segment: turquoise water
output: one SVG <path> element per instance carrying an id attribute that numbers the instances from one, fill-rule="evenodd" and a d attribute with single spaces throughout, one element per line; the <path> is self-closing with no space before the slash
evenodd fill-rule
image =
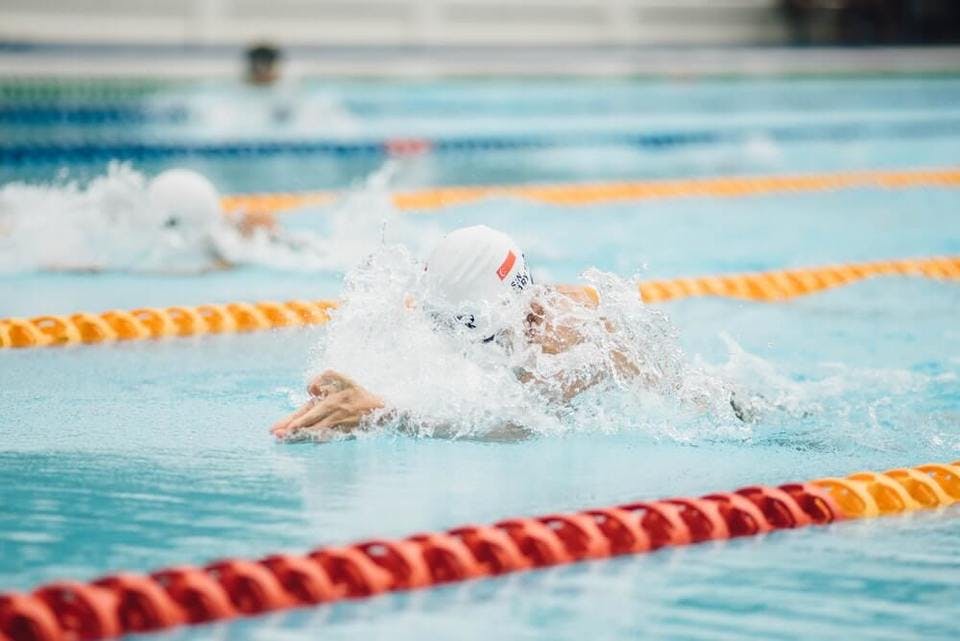
<path id="1" fill-rule="evenodd" d="M 204 142 L 335 140 L 348 142 L 417 137 L 434 140 L 556 134 L 581 135 L 732 134 L 745 139 L 706 145 L 638 145 L 613 141 L 598 150 L 585 143 L 558 149 L 486 149 L 408 159 L 403 183 L 410 186 L 657 177 L 943 165 L 955 162 L 960 116 L 960 77 L 750 80 L 694 78 L 642 81 L 602 81 L 522 80 L 390 82 L 291 81 L 274 93 L 218 83 L 183 84 L 122 97 L 94 88 L 61 88 L 56 99 L 0 92 L 0 149 L 17 144 L 70 143 L 165 145 Z M 186 164 L 207 174 L 226 191 L 276 191 L 343 187 L 363 178 L 383 162 L 377 154 L 316 154 L 278 153 L 265 159 L 240 155 L 156 157 L 145 151 L 135 165 L 152 174 L 173 163 Z M 100 175 L 108 158 L 77 156 L 63 161 L 36 155 L 29 163 L 0 162 L 0 183 L 15 179 L 50 180 L 60 171 L 79 179 Z M 118 110 L 140 120 L 78 120 L 69 114 L 84 111 L 102 117 Z M 52 112 L 38 120 L 28 118 L 32 107 Z"/>
<path id="2" fill-rule="evenodd" d="M 416 438 L 391 433 L 330 444 L 277 445 L 266 428 L 291 408 L 326 330 L 318 328 L 155 342 L 0 353 L 0 587 L 22 590 L 59 576 L 86 579 L 119 568 L 141 570 L 232 555 L 249 557 L 374 536 L 397 536 L 473 522 L 622 502 L 960 458 L 960 286 L 909 278 L 881 278 L 783 304 L 760 304 L 718 299 L 688 300 L 660 306 L 676 326 L 688 357 L 794 408 L 766 413 L 758 424 L 731 431 L 720 423 L 696 430 L 638 429 L 642 415 L 596 430 L 537 437 L 514 443 Z M 901 639 L 953 639 L 960 600 L 960 510 L 954 509 L 815 529 L 581 565 L 172 633 L 188 639 L 437 638 Z M 679 199 L 568 209 L 501 199 L 402 220 L 427 236 L 477 221 L 514 233 L 542 281 L 574 282 L 588 266 L 647 277 L 716 273 L 960 252 L 959 191 L 946 189 L 858 190 L 721 200 Z M 583 108 L 625 114 L 668 113 L 681 103 L 704 123 L 734 116 L 750 123 L 757 105 L 804 123 L 803 104 L 819 118 L 844 111 L 897 112 L 921 107 L 949 118 L 955 81 L 945 80 L 756 83 L 620 85 L 602 96 L 617 105 Z M 22 273 L 0 275 L 0 316 L 145 305 L 340 295 L 342 275 L 251 267 L 196 277 Z M 425 158 L 399 171 L 396 187 L 478 180 L 469 168 L 507 158 L 513 179 L 684 176 L 748 169 L 734 159 L 752 153 L 743 145 L 730 150 L 731 165 L 715 161 L 728 151 L 708 147 L 633 163 L 602 149 L 485 156 L 449 165 Z M 571 83 L 516 91 L 465 84 L 433 89 L 346 85 L 359 118 L 418 117 L 406 103 L 469 131 L 474 111 L 515 126 L 503 104 L 522 103 L 522 113 L 561 121 L 598 96 L 597 85 Z M 958 164 L 957 139 L 778 143 L 750 161 L 758 172 Z M 283 178 L 284 158 L 218 169 L 224 190 L 287 189 L 315 178 L 307 172 Z M 328 233 L 327 211 L 309 210 L 286 219 L 289 226 Z M 3 181 L 34 175 L 52 179 L 56 168 L 36 163 L 4 173 Z M 561 89 L 578 99 L 556 100 Z"/>
<path id="3" fill-rule="evenodd" d="M 926 188 L 901 190 L 853 189 L 831 193 L 783 194 L 735 199 L 665 199 L 623 204 L 562 208 L 516 200 L 494 200 L 426 215 L 401 213 L 387 209 L 381 213 L 389 228 L 399 222 L 430 232 L 432 237 L 461 226 L 483 223 L 510 231 L 530 255 L 535 275 L 543 282 L 574 282 L 585 268 L 593 266 L 627 276 L 638 273 L 643 279 L 771 269 L 920 256 L 960 254 L 960 231 L 953 213 L 960 204 L 959 190 Z M 14 294 L 0 304 L 2 315 L 29 315 L 152 305 L 199 304 L 214 301 L 336 297 L 340 290 L 340 273 L 266 269 L 249 266 L 235 270 L 208 274 L 203 277 L 113 273 L 96 275 L 36 273 L 0 274 L 0 285 Z M 285 226 L 324 235 L 330 232 L 327 215 L 337 210 L 337 205 L 285 215 Z M 358 255 L 374 250 L 380 239 L 376 235 L 363 243 L 349 238 Z M 414 249 L 429 250 L 429 245 L 414 242 Z"/>

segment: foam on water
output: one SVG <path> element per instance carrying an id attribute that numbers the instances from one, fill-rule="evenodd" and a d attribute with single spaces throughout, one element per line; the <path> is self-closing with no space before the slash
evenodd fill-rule
<path id="1" fill-rule="evenodd" d="M 308 90 L 295 80 L 284 80 L 269 87 L 239 86 L 211 86 L 190 92 L 155 96 L 150 99 L 150 108 L 159 112 L 181 110 L 186 112 L 186 120 L 176 126 L 154 125 L 157 135 L 187 135 L 192 138 L 219 140 L 234 138 L 269 137 L 298 139 L 321 136 L 336 137 L 355 135 L 361 132 L 361 122 L 351 114 L 336 94 L 326 91 Z"/>
<path id="2" fill-rule="evenodd" d="M 283 229 L 275 233 L 260 228 L 247 237 L 225 218 L 198 229 L 172 228 L 166 224 L 169 216 L 148 199 L 147 178 L 127 164 L 110 163 L 106 173 L 84 184 L 73 182 L 43 185 L 14 182 L 0 188 L 0 272 L 59 271 L 106 271 L 192 273 L 214 269 L 226 264 L 266 267 L 274 270 L 339 272 L 348 269 L 385 239 L 425 244 L 435 241 L 439 234 L 431 225 L 414 225 L 399 218 L 390 201 L 389 189 L 397 167 L 389 162 L 324 213 L 323 231 Z"/>
<path id="3" fill-rule="evenodd" d="M 0 190 L 0 271 L 19 271 L 106 268 L 122 269 L 143 263 L 152 250 L 153 238 L 145 230 L 160 231 L 162 223 L 160 213 L 150 207 L 147 199 L 145 177 L 124 165 L 111 164 L 106 174 L 91 181 L 85 186 L 72 182 L 62 185 L 39 186 L 12 182 Z"/>

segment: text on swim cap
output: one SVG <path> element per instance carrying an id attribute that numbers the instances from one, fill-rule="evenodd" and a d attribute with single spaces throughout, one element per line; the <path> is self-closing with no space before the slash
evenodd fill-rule
<path id="1" fill-rule="evenodd" d="M 525 267 L 524 268 L 517 271 L 517 272 L 511 281 L 510 286 L 517 291 L 522 291 L 528 284 L 534 282 Z"/>

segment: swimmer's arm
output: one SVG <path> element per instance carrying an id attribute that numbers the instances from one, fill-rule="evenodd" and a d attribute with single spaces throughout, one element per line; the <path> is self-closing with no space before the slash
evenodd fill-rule
<path id="1" fill-rule="evenodd" d="M 604 371 L 595 371 L 591 373 L 583 373 L 577 376 L 560 376 L 548 381 L 538 379 L 530 372 L 522 371 L 517 374 L 520 381 L 525 383 L 535 380 L 551 389 L 559 389 L 562 400 L 566 402 L 603 381 L 606 377 Z M 583 339 L 576 327 L 566 327 L 562 326 L 551 327 L 548 333 L 539 342 L 546 353 L 557 353 L 569 349 L 579 344 Z M 554 287 L 556 291 L 572 302 L 590 309 L 596 309 L 599 305 L 599 298 L 596 291 L 591 287 L 571 286 L 562 285 Z M 640 370 L 627 355 L 617 349 L 611 349 L 609 353 L 613 368 L 620 377 L 631 379 L 640 375 Z M 606 331 L 612 334 L 616 329 L 609 321 L 604 320 Z"/>
<path id="2" fill-rule="evenodd" d="M 591 309 L 596 309 L 599 305 L 599 297 L 596 291 L 591 287 L 567 286 L 558 286 L 557 290 L 563 295 Z M 611 348 L 609 355 L 619 376 L 629 379 L 634 378 L 640 375 L 640 369 L 624 352 Z M 615 326 L 607 319 L 603 319 L 605 328 L 608 333 L 614 334 L 616 330 Z M 578 393 L 599 382 L 599 380 L 595 380 L 575 393 Z"/>
<path id="3" fill-rule="evenodd" d="M 584 392 L 607 379 L 609 370 L 597 370 L 573 376 L 560 375 L 546 379 L 537 376 L 527 370 L 522 369 L 517 372 L 517 378 L 523 383 L 536 383 L 563 402 L 567 402 Z M 640 375 L 639 368 L 622 353 L 618 351 L 611 351 L 610 356 L 613 362 L 613 366 L 619 376 L 626 379 L 632 379 Z"/>
<path id="4" fill-rule="evenodd" d="M 601 372 L 595 372 L 589 375 L 577 377 L 558 376 L 549 378 L 542 378 L 527 370 L 522 369 L 517 372 L 517 377 L 520 382 L 526 384 L 533 383 L 545 390 L 548 395 L 564 402 L 568 402 L 578 395 L 602 381 L 604 377 Z"/>
<path id="5" fill-rule="evenodd" d="M 259 230 L 264 230 L 271 234 L 276 233 L 278 228 L 276 216 L 274 212 L 264 209 L 251 209 L 235 214 L 234 224 L 241 235 L 246 238 L 250 238 Z"/>
<path id="6" fill-rule="evenodd" d="M 385 408 L 383 400 L 344 375 L 328 370 L 311 381 L 307 388 L 311 397 L 302 407 L 292 414 L 278 422 L 271 428 L 271 433 L 279 439 L 293 439 L 307 437 L 329 431 L 343 433 L 349 433 L 358 428 L 364 420 L 375 412 Z"/>
<path id="7" fill-rule="evenodd" d="M 553 289 L 565 297 L 590 309 L 596 309 L 599 304 L 599 296 L 594 288 L 588 286 L 566 285 L 554 285 Z"/>
<path id="8" fill-rule="evenodd" d="M 413 435 L 437 438 L 470 438 L 476 440 L 510 442 L 530 437 L 531 431 L 523 426 L 507 423 L 479 434 L 465 434 L 454 425 L 445 423 L 426 424 L 421 420 L 408 420 L 402 411 L 386 408 L 383 400 L 348 378 L 336 372 L 326 371 L 311 382 L 308 387 L 311 398 L 299 409 L 273 426 L 271 431 L 278 439 L 291 441 L 307 439 L 323 440 L 327 437 L 347 435 L 353 433 L 362 426 L 371 427 L 395 421 L 400 431 Z"/>

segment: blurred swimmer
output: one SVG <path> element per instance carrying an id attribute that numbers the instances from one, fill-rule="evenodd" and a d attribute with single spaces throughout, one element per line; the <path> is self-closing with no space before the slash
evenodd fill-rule
<path id="1" fill-rule="evenodd" d="M 531 348 L 543 354 L 562 354 L 584 342 L 585 337 L 575 319 L 595 311 L 599 302 L 594 292 L 585 288 L 534 286 L 523 253 L 510 236 L 481 225 L 460 229 L 447 235 L 432 252 L 426 264 L 424 282 L 429 300 L 418 302 L 408 301 L 408 307 L 417 306 L 435 320 L 435 326 L 463 332 L 474 342 L 514 352 Z M 340 373 L 328 370 L 311 381 L 307 387 L 310 398 L 301 408 L 272 427 L 271 432 L 278 438 L 300 438 L 328 431 L 346 433 L 358 428 L 366 418 L 386 408 L 382 398 Z M 599 383 L 608 375 L 630 379 L 644 376 L 630 357 L 610 346 L 601 357 L 612 364 L 612 368 L 589 373 L 561 372 L 549 379 L 522 366 L 514 368 L 515 375 L 522 383 L 540 386 L 548 394 L 564 402 Z M 614 331 L 608 321 L 601 319 L 605 332 Z"/>
<path id="2" fill-rule="evenodd" d="M 223 214 L 219 192 L 209 180 L 197 172 L 185 169 L 170 169 L 148 181 L 140 174 L 124 164 L 111 164 L 106 175 L 94 179 L 83 189 L 72 183 L 62 187 L 10 183 L 0 190 L 0 271 L 35 269 L 58 271 L 108 271 L 196 272 L 229 267 L 240 249 L 258 242 L 262 244 L 279 238 L 272 213 L 258 211 Z"/>
<path id="3" fill-rule="evenodd" d="M 166 232 L 166 242 L 183 250 L 183 254 L 194 254 L 193 259 L 211 267 L 225 268 L 231 266 L 231 262 L 226 256 L 217 242 L 217 231 L 233 230 L 246 239 L 260 233 L 276 236 L 277 227 L 274 215 L 266 211 L 248 211 L 226 217 L 220 205 L 221 197 L 215 186 L 203 175 L 194 171 L 179 168 L 165 171 L 151 180 L 147 188 L 148 205 L 161 217 L 161 226 Z"/>
<path id="4" fill-rule="evenodd" d="M 246 52 L 247 67 L 246 72 L 246 81 L 252 85 L 265 86 L 273 85 L 280 77 L 280 62 L 283 56 L 280 50 L 272 44 L 266 43 L 262 43 L 251 46 Z"/>

